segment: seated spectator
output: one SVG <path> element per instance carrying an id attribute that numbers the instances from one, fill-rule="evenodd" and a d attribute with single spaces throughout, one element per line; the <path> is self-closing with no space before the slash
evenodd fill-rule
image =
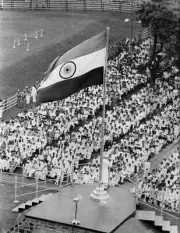
<path id="1" fill-rule="evenodd" d="M 138 194 L 140 198 L 144 199 L 145 201 L 150 202 L 155 205 L 162 207 L 167 210 L 172 211 L 178 212 L 178 211 L 180 204 L 179 196 L 180 192 L 179 179 L 179 166 L 180 152 L 180 148 L 178 148 L 168 158 L 164 158 L 157 168 L 155 172 L 153 174 L 149 173 L 148 174 L 144 179 L 142 179 L 138 186 L 139 194 Z M 147 184 L 149 188 L 147 190 Z M 143 188 L 146 187 L 145 189 Z"/>

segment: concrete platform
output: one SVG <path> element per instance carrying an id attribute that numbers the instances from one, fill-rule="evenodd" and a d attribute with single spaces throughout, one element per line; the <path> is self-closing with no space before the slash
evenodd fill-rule
<path id="1" fill-rule="evenodd" d="M 76 186 L 69 186 L 64 188 L 59 192 L 53 195 L 46 200 L 42 203 L 35 207 L 31 211 L 26 214 L 26 218 L 35 220 L 40 221 L 40 220 L 52 222 L 64 225 L 71 225 L 70 221 L 74 219 L 75 204 L 74 204 L 73 200 L 77 195 L 81 193 L 82 199 L 78 206 L 78 213 L 77 218 L 81 223 L 77 228 L 89 230 L 93 232 L 104 232 L 108 233 L 112 232 L 127 220 L 131 216 L 135 213 L 135 200 L 131 193 L 127 189 L 119 187 L 111 187 L 108 191 L 110 197 L 105 203 L 101 203 L 94 200 L 89 196 L 96 187 L 95 185 L 78 185 Z"/>

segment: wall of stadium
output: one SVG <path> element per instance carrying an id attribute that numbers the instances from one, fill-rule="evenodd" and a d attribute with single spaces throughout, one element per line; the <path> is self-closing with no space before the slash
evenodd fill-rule
<path id="1" fill-rule="evenodd" d="M 117 0 L 112 1 L 102 0 L 97 1 L 91 0 L 93 1 L 87 0 L 1 0 L 1 8 L 6 9 L 24 9 L 29 10 L 27 9 L 34 10 L 59 10 L 68 11 L 77 10 L 88 11 L 92 10 L 103 11 L 112 11 L 127 12 L 131 12 L 132 10 L 132 5 L 131 1 L 127 0 L 123 1 L 115 1 Z M 134 0 L 134 6 L 133 4 L 134 10 L 135 10 L 139 8 L 139 0 Z"/>

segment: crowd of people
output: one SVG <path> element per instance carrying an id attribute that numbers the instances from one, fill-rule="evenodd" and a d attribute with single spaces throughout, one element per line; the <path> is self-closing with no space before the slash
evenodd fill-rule
<path id="1" fill-rule="evenodd" d="M 179 127 L 180 115 L 179 109 L 180 99 L 178 94 L 179 82 L 179 71 L 172 64 L 163 70 L 162 76 L 156 79 L 155 85 L 152 88 L 149 83 L 150 77 L 150 70 L 143 65 L 149 62 L 149 52 L 151 45 L 150 39 L 146 39 L 140 43 L 135 43 L 133 49 L 132 56 L 129 58 L 128 40 L 124 40 L 118 44 L 117 52 L 111 58 L 108 63 L 108 69 L 106 78 L 107 82 L 106 115 L 105 120 L 104 145 L 104 156 L 109 158 L 110 167 L 109 172 L 109 184 L 113 186 L 120 183 L 124 183 L 125 179 L 130 179 L 133 174 L 138 174 L 145 164 L 146 176 L 145 181 L 141 181 L 139 188 L 141 197 L 150 200 L 148 192 L 144 193 L 149 188 L 157 189 L 152 180 L 149 182 L 153 176 L 153 180 L 157 180 L 157 175 L 162 173 L 161 165 L 156 175 L 149 174 L 149 166 L 148 161 L 154 156 L 158 155 L 163 148 L 178 138 L 180 133 Z M 10 171 L 12 167 L 23 166 L 25 176 L 30 177 L 37 177 L 42 180 L 49 178 L 53 180 L 57 185 L 63 181 L 65 174 L 75 184 L 98 182 L 99 178 L 99 167 L 100 163 L 99 154 L 101 145 L 102 107 L 103 103 L 102 94 L 102 85 L 85 89 L 61 101 L 42 104 L 36 108 L 24 109 L 18 114 L 16 118 L 11 118 L 8 122 L 0 121 L 0 168 L 4 171 Z M 27 90 L 25 95 L 21 95 L 19 91 L 17 105 L 23 108 L 24 104 L 28 105 L 31 100 L 36 103 L 37 87 L 37 83 L 31 90 Z M 167 175 L 167 182 L 171 179 L 168 188 L 176 196 L 177 187 L 173 186 L 176 182 L 173 168 Z M 177 153 L 171 158 L 173 167 L 177 157 Z M 157 183 L 166 178 L 164 175 Z M 174 173 L 173 182 L 172 186 L 171 178 Z M 166 200 L 169 206 L 168 193 Z M 177 204 L 177 200 L 173 199 L 173 203 Z M 86 166 L 81 164 L 87 162 Z"/>
<path id="2" fill-rule="evenodd" d="M 179 134 L 179 104 L 180 102 L 177 89 L 175 88 L 175 84 L 172 80 L 177 71 L 173 66 L 172 69 L 168 74 L 172 74 L 167 76 L 167 72 L 163 72 L 163 79 L 157 79 L 154 89 L 150 89 L 148 86 L 143 88 L 137 93 L 132 95 L 130 99 L 125 101 L 122 106 L 115 106 L 115 124 L 118 124 L 118 121 L 125 118 L 122 125 L 114 130 L 113 123 L 108 118 L 110 119 L 114 117 L 113 110 L 107 111 L 107 121 L 106 129 L 110 130 L 106 133 L 110 137 L 111 133 L 116 133 L 111 141 L 109 138 L 108 148 L 105 147 L 105 153 L 110 159 L 111 164 L 110 175 L 110 181 L 113 185 L 117 185 L 119 182 L 123 183 L 125 178 L 130 178 L 133 173 L 138 173 L 145 163 L 147 161 L 153 156 L 157 155 L 165 146 L 171 143 L 178 138 Z M 122 131 L 126 128 L 126 124 L 130 126 L 132 130 L 126 136 L 126 130 Z M 116 140 L 122 134 L 121 141 L 117 144 Z M 99 158 L 97 156 L 95 164 L 99 165 Z M 120 108 L 121 115 L 117 113 L 119 108 Z M 163 81 L 165 77 L 167 81 Z M 123 115 L 123 110 L 126 113 Z M 144 112 L 142 111 L 144 106 Z M 135 123 L 132 121 L 135 119 Z"/>
<path id="3" fill-rule="evenodd" d="M 102 105 L 102 87 L 91 87 L 62 101 L 41 105 L 36 111 L 45 118 L 43 125 L 43 129 L 47 132 L 46 124 L 50 126 L 49 130 L 54 133 L 52 141 L 55 142 L 50 148 L 51 154 L 49 151 L 45 150 L 38 154 L 38 157 L 40 161 L 44 158 L 49 157 L 45 162 L 49 170 L 49 175 L 51 178 L 55 177 L 60 170 L 67 170 L 68 168 L 68 164 L 72 162 L 78 162 L 79 160 L 90 159 L 93 152 L 99 153 L 100 145 L 100 132 L 102 119 L 98 112 Z M 132 126 L 131 120 L 135 125 L 137 120 L 135 118 L 136 110 L 132 117 L 129 111 L 129 122 L 126 116 L 126 112 L 123 113 L 124 119 L 119 118 L 120 113 L 124 111 L 124 107 L 129 108 L 130 103 L 128 104 L 124 100 L 122 106 L 114 106 L 112 109 L 112 99 L 115 95 L 109 95 L 106 101 L 107 113 L 105 140 L 105 147 L 112 143 L 114 139 L 119 137 L 120 134 L 125 134 Z M 135 69 L 128 76 L 124 69 L 120 74 L 110 61 L 107 79 L 107 90 L 111 93 L 115 86 L 119 86 L 119 84 L 123 83 L 119 89 L 119 95 L 121 96 L 125 95 L 136 88 L 138 85 L 147 83 L 147 74 L 136 74 Z M 29 161 L 33 168 L 35 157 Z M 29 176 L 35 175 L 31 171 L 28 175 Z M 73 130 L 76 125 L 79 126 L 77 130 Z M 66 162 L 61 164 L 61 161 L 65 161 Z M 79 124 L 84 121 L 83 125 Z M 121 98 L 117 100 L 121 102 Z M 127 70 L 130 68 L 127 65 Z M 134 72 L 135 77 L 132 76 Z M 48 120 L 47 117 L 47 112 L 48 114 Z M 144 116 L 142 115 L 140 119 Z M 89 118 L 92 120 L 87 120 Z M 31 169 L 35 171 L 35 169 Z"/>
<path id="4" fill-rule="evenodd" d="M 139 197 L 145 201 L 161 207 L 168 210 L 177 212 L 179 211 L 180 203 L 180 198 L 179 200 L 180 192 L 180 176 L 179 172 L 180 160 L 180 147 L 179 147 L 168 157 L 163 159 L 159 165 L 156 169 L 156 170 L 151 173 L 149 173 L 141 180 L 140 181 L 138 185 L 138 193 Z"/>

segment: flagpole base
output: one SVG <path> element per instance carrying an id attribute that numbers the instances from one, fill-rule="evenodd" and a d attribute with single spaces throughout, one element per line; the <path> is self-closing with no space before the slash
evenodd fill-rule
<path id="1" fill-rule="evenodd" d="M 107 200 L 109 197 L 109 195 L 106 190 L 105 191 L 103 186 L 99 187 L 98 187 L 94 190 L 93 191 L 90 196 L 92 196 L 90 197 L 96 200 L 101 202 Z"/>
<path id="2" fill-rule="evenodd" d="M 80 221 L 75 219 L 73 220 L 71 220 L 70 223 L 74 225 L 80 225 Z"/>

